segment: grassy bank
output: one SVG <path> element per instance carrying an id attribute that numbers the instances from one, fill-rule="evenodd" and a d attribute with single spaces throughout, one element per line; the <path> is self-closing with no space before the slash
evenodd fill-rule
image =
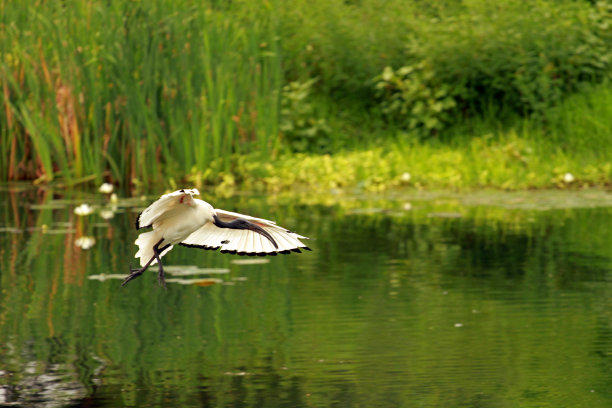
<path id="1" fill-rule="evenodd" d="M 507 1 L 498 4 L 483 0 L 420 2 L 362 0 L 358 2 L 312 0 L 287 3 L 276 1 L 171 1 L 112 3 L 95 0 L 0 2 L 0 179 L 65 184 L 110 181 L 128 188 L 156 189 L 186 183 L 271 191 L 299 188 L 312 190 L 349 189 L 382 190 L 404 185 L 425 188 L 497 187 L 507 189 L 608 184 L 610 179 L 608 124 L 609 87 L 593 88 L 610 80 L 612 56 L 612 5 L 582 1 Z"/>
<path id="2" fill-rule="evenodd" d="M 509 190 L 555 188 L 609 187 L 612 183 L 612 85 L 604 85 L 587 89 L 566 99 L 557 106 L 543 111 L 544 119 L 532 120 L 517 116 L 500 121 L 493 114 L 453 127 L 445 136 L 446 140 L 436 139 L 420 140 L 412 135 L 396 130 L 393 139 L 382 145 L 373 144 L 364 149 L 356 149 L 332 155 L 311 155 L 305 154 L 287 155 L 274 162 L 262 162 L 242 158 L 235 172 L 241 178 L 224 176 L 225 186 L 232 185 L 234 179 L 243 188 L 265 191 L 277 191 L 294 189 L 323 192 L 345 189 L 352 191 L 382 191 L 399 187 L 412 187 L 424 189 L 457 189 L 496 188 Z"/>

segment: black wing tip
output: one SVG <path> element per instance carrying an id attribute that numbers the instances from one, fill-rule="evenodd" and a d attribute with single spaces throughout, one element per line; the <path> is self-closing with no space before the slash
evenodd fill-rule
<path id="1" fill-rule="evenodd" d="M 233 250 L 221 250 L 220 252 L 224 254 L 228 254 L 242 256 L 247 256 L 252 257 L 257 256 L 261 257 L 268 256 L 278 256 L 276 255 L 281 254 L 302 253 L 301 248 L 312 252 L 312 249 L 305 247 L 300 247 L 298 248 L 293 248 L 289 250 L 276 251 L 270 252 L 248 252 Z M 179 243 L 179 245 L 191 248 L 195 248 L 207 250 L 217 250 L 221 248 L 221 246 L 211 246 L 191 244 Z"/>
<path id="2" fill-rule="evenodd" d="M 241 256 L 254 257 L 277 256 L 280 254 L 290 254 L 296 251 L 290 250 L 279 251 L 267 252 L 250 252 L 240 251 L 240 252 L 233 250 L 221 250 L 220 252 L 224 254 L 229 254 Z M 184 245 L 186 246 L 192 246 L 190 245 Z M 178 244 L 183 245 L 185 244 Z M 210 248 L 205 248 L 208 249 Z"/>
<path id="3" fill-rule="evenodd" d="M 153 225 L 151 224 L 144 226 L 140 226 L 140 219 L 142 215 L 142 213 L 140 213 L 137 218 L 135 222 L 135 226 L 137 230 L 143 229 L 145 228 L 149 228 Z"/>
<path id="4" fill-rule="evenodd" d="M 299 247 L 293 248 L 289 250 L 284 250 L 275 252 L 274 255 L 281 254 L 285 254 L 298 253 L 302 253 L 302 250 L 312 251 L 313 250 L 308 247 L 304 246 L 303 247 Z"/>
<path id="5" fill-rule="evenodd" d="M 217 250 L 221 247 L 219 246 L 209 246 L 192 244 L 180 243 L 177 245 L 185 246 L 185 247 L 201 249 L 206 250 Z"/>
<path id="6" fill-rule="evenodd" d="M 140 218 L 142 214 L 141 212 L 137 217 L 135 223 L 136 230 L 140 229 L 142 227 L 138 226 L 140 225 Z"/>

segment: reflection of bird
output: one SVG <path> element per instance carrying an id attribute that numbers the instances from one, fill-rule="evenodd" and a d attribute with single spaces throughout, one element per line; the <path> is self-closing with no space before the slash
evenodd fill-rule
<path id="1" fill-rule="evenodd" d="M 141 233 L 135 241 L 139 248 L 135 256 L 140 259 L 141 269 L 131 269 L 131 274 L 123 281 L 122 286 L 140 275 L 151 265 L 159 263 L 158 281 L 160 285 L 165 286 L 165 280 L 161 257 L 170 250 L 174 244 L 213 250 L 221 249 L 221 252 L 242 255 L 257 255 L 261 256 L 301 252 L 300 248 L 311 250 L 299 240 L 307 238 L 280 227 L 275 222 L 213 208 L 209 203 L 199 199 L 194 199 L 192 195 L 199 195 L 198 189 L 183 189 L 162 196 L 141 213 L 136 222 L 137 229 L 152 227 L 152 231 Z"/>

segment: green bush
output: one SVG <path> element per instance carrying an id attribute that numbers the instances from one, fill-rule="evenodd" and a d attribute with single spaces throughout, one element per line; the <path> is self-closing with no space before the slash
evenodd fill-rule
<path id="1" fill-rule="evenodd" d="M 452 88 L 449 84 L 439 83 L 432 67 L 424 61 L 414 66 L 405 66 L 397 70 L 387 66 L 381 75 L 375 78 L 377 95 L 381 100 L 381 109 L 386 116 L 410 129 L 416 131 L 425 136 L 435 134 L 444 128 L 453 118 L 457 106 L 456 97 L 461 93 L 459 88 Z"/>
<path id="2" fill-rule="evenodd" d="M 279 128 L 283 137 L 284 142 L 288 144 L 290 149 L 295 152 L 324 152 L 328 150 L 330 143 L 330 129 L 325 119 L 318 118 L 313 105 L 309 99 L 312 87 L 317 82 L 316 78 L 302 83 L 298 81 L 291 82 L 283 87 L 281 99 L 281 118 Z"/>
<path id="3" fill-rule="evenodd" d="M 309 1 L 280 2 L 282 19 L 279 23 L 281 31 L 284 70 L 287 79 L 305 81 L 311 78 L 319 78 L 316 89 L 336 100 L 363 98 L 365 100 L 371 97 L 370 80 L 388 65 L 397 66 L 405 61 L 406 53 L 406 38 L 412 31 L 414 14 L 411 10 L 415 6 L 404 0 L 387 0 L 383 2 L 376 0 L 347 1 L 343 0 L 309 0 Z"/>
<path id="4" fill-rule="evenodd" d="M 598 81 L 609 76 L 612 57 L 612 5 L 601 2 L 593 6 L 583 2 L 535 2 L 511 1 L 501 2 L 471 1 L 466 3 L 459 14 L 417 21 L 413 34 L 407 43 L 408 61 L 396 70 L 385 69 L 375 80 L 375 87 L 383 111 L 391 113 L 409 128 L 419 127 L 431 131 L 439 131 L 443 125 L 452 122 L 451 113 L 480 114 L 492 103 L 521 113 L 540 115 L 544 109 L 559 101 L 563 96 L 575 90 L 580 83 L 586 81 Z M 391 72 L 391 81 L 383 80 Z"/>
<path id="5" fill-rule="evenodd" d="M 480 114 L 494 104 L 519 113 L 540 116 L 543 110 L 577 89 L 578 83 L 598 81 L 608 76 L 612 59 L 612 15 L 609 3 L 566 0 L 523 1 L 513 0 L 494 2 L 483 0 L 412 2 L 389 0 L 382 4 L 378 1 L 311 0 L 307 3 L 293 2 L 286 6 L 281 5 L 281 27 L 284 70 L 287 79 L 305 81 L 314 77 L 319 78 L 315 91 L 341 103 L 349 99 L 362 101 L 362 106 L 381 110 L 389 120 L 427 135 L 437 133 L 456 119 Z M 382 79 L 385 67 L 389 67 L 395 77 L 388 82 Z"/>

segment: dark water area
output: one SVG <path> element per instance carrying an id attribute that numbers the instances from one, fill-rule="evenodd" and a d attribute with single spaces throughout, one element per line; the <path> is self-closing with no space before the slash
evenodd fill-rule
<path id="1" fill-rule="evenodd" d="M 0 406 L 192 407 L 612 407 L 612 196 L 604 192 L 452 195 L 440 193 L 427 196 L 413 193 L 383 197 L 236 197 L 216 201 L 205 193 L 202 198 L 221 208 L 270 219 L 308 237 L 313 252 L 266 258 L 248 258 L 176 246 L 164 259 L 169 274 L 167 291 L 158 286 L 154 270 L 120 289 L 121 278 L 136 264 L 134 218 L 153 199 L 121 198 L 113 204 L 105 194 L 40 190 L 3 186 L 0 192 Z"/>

